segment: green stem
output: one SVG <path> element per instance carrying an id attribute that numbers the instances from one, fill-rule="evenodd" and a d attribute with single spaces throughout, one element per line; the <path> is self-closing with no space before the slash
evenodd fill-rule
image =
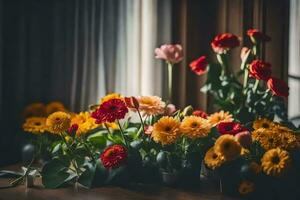
<path id="1" fill-rule="evenodd" d="M 105 122 L 104 125 L 110 135 L 112 135 L 112 134 L 109 128 Z"/>
<path id="2" fill-rule="evenodd" d="M 121 134 L 123 141 L 127 148 L 128 147 L 129 149 L 129 146 L 126 139 L 125 140 L 125 136 L 121 125 L 118 119 L 117 122 L 120 129 Z"/>
<path id="3" fill-rule="evenodd" d="M 137 109 L 137 111 L 139 118 L 140 119 L 143 131 L 144 133 L 145 129 L 145 125 L 141 115 L 139 111 L 139 109 Z M 140 133 L 136 136 L 139 137 L 141 132 L 138 132 Z"/>
<path id="4" fill-rule="evenodd" d="M 96 161 L 93 154 L 91 150 L 87 145 L 85 142 L 86 141 L 81 140 L 82 143 L 89 154 L 93 162 L 96 163 Z"/>
<path id="5" fill-rule="evenodd" d="M 253 89 L 253 93 L 256 93 L 257 89 L 258 89 L 259 81 L 260 80 L 256 79 Z"/>
<path id="6" fill-rule="evenodd" d="M 247 68 L 245 68 L 244 73 L 243 89 L 243 93 L 246 94 L 247 90 L 246 89 L 248 85 L 249 71 Z"/>
<path id="7" fill-rule="evenodd" d="M 168 63 L 168 98 L 171 103 L 172 101 L 172 77 L 173 65 L 170 63 Z"/>
<path id="8" fill-rule="evenodd" d="M 224 54 L 217 54 L 217 59 L 220 64 L 222 69 L 221 73 L 221 77 L 225 77 L 227 73 L 227 62 L 226 58 L 227 60 L 226 56 L 228 55 Z"/>

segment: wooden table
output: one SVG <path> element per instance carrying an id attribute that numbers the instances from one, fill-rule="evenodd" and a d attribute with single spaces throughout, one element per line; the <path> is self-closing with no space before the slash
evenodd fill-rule
<path id="1" fill-rule="evenodd" d="M 224 196 L 218 192 L 203 187 L 191 189 L 185 189 L 164 187 L 148 186 L 140 186 L 132 188 L 110 187 L 104 187 L 91 189 L 87 189 L 80 187 L 76 189 L 74 187 L 70 187 L 58 189 L 44 189 L 40 182 L 40 180 L 36 180 L 34 188 L 27 188 L 23 185 L 12 188 L 0 189 L 0 200 L 16 200 L 20 199 L 41 200 L 58 200 L 62 199 L 67 200 L 73 199 L 96 200 L 234 200 L 231 198 Z M 8 185 L 9 179 L 0 178 L 0 186 Z M 12 169 L 16 168 L 16 166 L 5 168 L 8 169 Z"/>

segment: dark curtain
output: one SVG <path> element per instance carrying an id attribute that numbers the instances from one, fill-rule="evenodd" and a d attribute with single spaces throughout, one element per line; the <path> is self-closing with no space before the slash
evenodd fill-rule
<path id="1" fill-rule="evenodd" d="M 212 103 L 212 99 L 199 91 L 205 80 L 205 76 L 200 77 L 192 73 L 188 67 L 192 60 L 202 55 L 207 55 L 210 60 L 215 60 L 215 56 L 211 50 L 210 43 L 216 34 L 228 32 L 238 35 L 242 38 L 242 46 L 249 45 L 249 40 L 246 36 L 246 31 L 250 28 L 257 28 L 269 35 L 273 39 L 263 47 L 262 56 L 273 65 L 274 74 L 278 77 L 287 79 L 288 63 L 288 48 L 289 0 L 212 0 L 208 1 L 202 0 L 180 0 L 178 1 L 173 1 L 173 41 L 181 43 L 185 51 L 185 58 L 174 74 L 174 104 L 182 107 L 190 104 L 197 108 L 200 108 L 209 112 L 213 111 Z M 239 68 L 240 64 L 240 48 L 237 48 L 232 51 L 230 61 L 234 70 Z"/>

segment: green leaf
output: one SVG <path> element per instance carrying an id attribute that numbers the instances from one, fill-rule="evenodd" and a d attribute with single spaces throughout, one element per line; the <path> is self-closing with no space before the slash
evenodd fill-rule
<path id="1" fill-rule="evenodd" d="M 94 146 L 97 148 L 101 148 L 99 149 L 105 148 L 106 144 L 107 137 L 107 133 L 103 131 L 99 131 L 101 132 L 98 132 L 89 136 L 87 140 Z"/>
<path id="2" fill-rule="evenodd" d="M 47 188 L 56 188 L 60 187 L 69 182 L 73 180 L 76 176 L 76 174 L 72 172 L 65 166 L 63 164 L 60 160 L 56 159 L 54 159 L 44 165 L 41 173 L 42 177 L 42 182 L 46 189 Z"/>
<path id="3" fill-rule="evenodd" d="M 98 159 L 96 163 L 86 163 L 84 167 L 85 169 L 85 170 L 81 175 L 79 178 L 78 182 L 84 186 L 88 188 L 95 186 L 103 185 L 105 181 L 105 169 L 102 165 Z"/>

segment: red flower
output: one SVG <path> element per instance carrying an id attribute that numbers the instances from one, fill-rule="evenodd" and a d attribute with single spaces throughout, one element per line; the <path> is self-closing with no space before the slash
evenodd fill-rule
<path id="1" fill-rule="evenodd" d="M 207 69 L 208 63 L 205 56 L 202 56 L 197 59 L 191 62 L 190 65 L 191 70 L 198 75 L 202 75 L 202 74 L 206 73 Z"/>
<path id="2" fill-rule="evenodd" d="M 235 35 L 228 33 L 223 33 L 225 34 L 221 34 L 217 35 L 211 43 L 212 48 L 216 53 L 220 54 L 224 53 L 229 50 L 240 45 L 240 43 L 239 38 Z"/>
<path id="3" fill-rule="evenodd" d="M 249 29 L 247 32 L 247 34 L 250 38 L 253 43 L 257 44 L 258 42 L 269 41 L 272 39 L 268 36 L 264 34 L 257 29 Z"/>
<path id="4" fill-rule="evenodd" d="M 192 115 L 206 119 L 207 119 L 208 115 L 207 113 L 201 110 L 195 110 L 192 114 Z"/>
<path id="5" fill-rule="evenodd" d="M 101 153 L 100 158 L 103 165 L 106 169 L 116 168 L 125 163 L 128 155 L 127 152 L 126 148 L 121 145 L 114 145 L 107 148 Z"/>
<path id="6" fill-rule="evenodd" d="M 70 128 L 69 126 L 68 133 L 71 134 L 75 134 L 79 127 L 78 124 L 72 124 Z"/>
<path id="7" fill-rule="evenodd" d="M 222 135 L 226 134 L 235 135 L 240 132 L 248 130 L 239 123 L 235 122 L 222 122 L 217 125 L 217 128 L 220 134 Z"/>
<path id="8" fill-rule="evenodd" d="M 110 122 L 114 122 L 114 121 L 119 119 L 123 119 L 128 111 L 128 109 L 125 104 L 121 99 L 112 99 L 102 103 L 99 108 L 92 112 L 91 116 L 96 119 L 96 123 L 101 124 L 99 123 Z"/>
<path id="9" fill-rule="evenodd" d="M 271 77 L 267 82 L 267 87 L 271 90 L 273 94 L 278 96 L 287 97 L 289 96 L 289 88 L 287 84 L 282 80 L 274 77 Z"/>
<path id="10" fill-rule="evenodd" d="M 253 60 L 251 64 L 250 65 L 249 70 L 250 76 L 251 76 L 259 80 L 262 80 L 267 81 L 270 77 L 272 72 L 271 65 L 270 63 L 265 62 L 261 60 Z"/>
<path id="11" fill-rule="evenodd" d="M 139 104 L 138 100 L 134 97 L 133 96 L 131 97 L 125 97 L 124 99 L 127 107 L 131 109 L 139 109 Z"/>

